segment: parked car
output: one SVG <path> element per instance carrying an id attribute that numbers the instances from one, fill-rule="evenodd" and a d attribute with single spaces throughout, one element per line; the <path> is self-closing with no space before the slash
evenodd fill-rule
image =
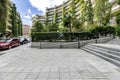
<path id="1" fill-rule="evenodd" d="M 14 39 L 16 38 L 12 39 L 4 39 L 0 40 L 0 49 L 11 49 L 13 47 L 19 46 L 20 44 L 20 43 L 19 39 Z"/>
<path id="2" fill-rule="evenodd" d="M 26 39 L 29 41 L 27 42 L 31 42 L 31 38 L 30 37 L 26 37 Z"/>
<path id="3" fill-rule="evenodd" d="M 29 42 L 27 38 L 23 37 L 19 37 L 18 39 L 20 40 L 20 44 L 22 45 L 28 43 Z"/>

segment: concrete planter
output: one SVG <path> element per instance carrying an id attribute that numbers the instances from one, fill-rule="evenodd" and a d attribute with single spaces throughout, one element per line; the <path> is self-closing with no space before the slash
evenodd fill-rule
<path id="1" fill-rule="evenodd" d="M 75 42 L 31 42 L 31 47 L 34 48 L 46 49 L 47 48 L 58 48 L 56 49 L 64 48 L 62 49 L 67 48 L 79 48 L 85 46 L 86 44 L 99 43 L 104 43 L 109 41 L 114 38 L 112 37 L 104 37 L 106 38 L 101 38 L 97 39 L 87 40 Z"/>

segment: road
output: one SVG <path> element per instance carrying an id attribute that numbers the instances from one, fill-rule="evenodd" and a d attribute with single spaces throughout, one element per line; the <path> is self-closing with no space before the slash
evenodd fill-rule
<path id="1" fill-rule="evenodd" d="M 120 68 L 104 60 L 86 52 L 80 49 L 40 49 L 30 48 L 30 42 L 29 44 L 23 45 L 19 47 L 11 49 L 11 50 L 1 52 L 6 54 L 0 56 L 0 80 L 120 80 Z"/>

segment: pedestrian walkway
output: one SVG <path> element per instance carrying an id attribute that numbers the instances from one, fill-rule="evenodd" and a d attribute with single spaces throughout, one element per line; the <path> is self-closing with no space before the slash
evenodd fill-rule
<path id="1" fill-rule="evenodd" d="M 31 45 L 27 44 L 11 50 L 5 51 L 6 54 L 0 56 L 0 80 L 120 80 L 120 68 L 100 58 L 86 52 L 80 49 L 36 49 L 28 47 Z"/>
<path id="2" fill-rule="evenodd" d="M 112 41 L 107 42 L 107 44 L 109 44 L 120 45 L 120 38 L 119 37 L 115 37 L 117 38 L 110 40 Z"/>

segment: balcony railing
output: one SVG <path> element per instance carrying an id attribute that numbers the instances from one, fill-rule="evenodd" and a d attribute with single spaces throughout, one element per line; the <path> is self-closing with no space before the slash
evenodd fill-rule
<path id="1" fill-rule="evenodd" d="M 109 2 L 113 4 L 114 2 L 115 4 L 116 0 L 109 0 Z"/>
<path id="2" fill-rule="evenodd" d="M 112 14 L 119 10 L 120 10 L 120 6 L 118 5 L 112 8 Z"/>

